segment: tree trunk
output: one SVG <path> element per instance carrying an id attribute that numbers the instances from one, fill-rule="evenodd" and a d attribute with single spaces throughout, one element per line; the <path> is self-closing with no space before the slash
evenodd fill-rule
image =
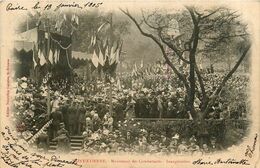
<path id="1" fill-rule="evenodd" d="M 199 36 L 199 31 L 200 31 L 198 26 L 198 22 L 194 15 L 194 11 L 192 10 L 190 10 L 194 26 L 193 34 L 192 37 L 193 37 L 192 42 L 192 47 L 190 51 L 189 57 L 190 65 L 190 72 L 189 76 L 190 88 L 188 92 L 188 109 L 191 113 L 192 117 L 196 119 L 197 118 L 197 114 L 194 109 L 194 102 L 195 98 L 196 84 L 195 72 L 196 64 L 196 60 L 195 55 L 196 57 L 196 52 L 198 44 Z"/>

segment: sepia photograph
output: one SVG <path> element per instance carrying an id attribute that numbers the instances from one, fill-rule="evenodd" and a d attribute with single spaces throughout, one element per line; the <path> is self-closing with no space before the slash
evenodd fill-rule
<path id="1" fill-rule="evenodd" d="M 18 16 L 22 12 L 16 24 L 13 24 L 12 44 L 9 50 L 7 62 L 3 60 L 1 51 L 1 64 L 8 67 L 0 69 L 7 70 L 7 82 L 1 73 L 1 81 L 6 83 L 7 91 L 3 91 L 8 107 L 2 115 L 6 117 L 11 126 L 1 125 L 2 138 L 7 139 L 6 134 L 15 141 L 15 145 L 25 151 L 30 150 L 34 152 L 31 156 L 41 159 L 46 156 L 52 156 L 46 167 L 65 167 L 80 166 L 80 162 L 95 162 L 95 160 L 76 160 L 69 162 L 61 159 L 58 155 L 87 156 L 145 156 L 174 158 L 187 157 L 191 159 L 183 162 L 193 165 L 205 165 L 226 164 L 235 166 L 250 165 L 250 160 L 255 154 L 259 156 L 257 134 L 251 131 L 253 123 L 258 121 L 258 115 L 253 113 L 252 85 L 254 72 L 252 68 L 253 60 L 254 32 L 243 12 L 229 6 L 220 4 L 208 5 L 188 4 L 152 7 L 124 5 L 102 9 L 106 2 L 78 2 L 43 4 L 39 2 L 31 3 L 32 11 L 26 6 L 6 2 L 1 9 Z M 14 161 L 9 155 L 11 149 L 19 155 L 14 148 L 9 145 L 1 149 L 3 165 L 13 167 L 40 167 L 41 163 L 37 160 L 31 161 L 34 166 L 27 166 L 28 159 L 23 163 Z M 203 158 L 211 158 L 216 154 L 221 155 L 235 150 L 250 137 L 249 144 L 244 145 L 241 155 L 247 159 L 218 159 L 203 162 Z M 163 165 L 157 165 L 156 160 L 142 160 L 146 167 L 171 167 L 173 161 L 158 160 Z M 111 163 L 105 167 L 131 162 L 129 160 L 106 160 L 102 161 Z M 134 167 L 139 167 L 131 161 Z"/>

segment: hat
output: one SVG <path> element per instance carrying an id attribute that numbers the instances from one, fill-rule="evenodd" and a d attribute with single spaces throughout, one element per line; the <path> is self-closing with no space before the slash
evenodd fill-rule
<path id="1" fill-rule="evenodd" d="M 179 134 L 175 134 L 172 138 L 173 139 L 177 139 L 178 141 L 179 137 Z"/>
<path id="2" fill-rule="evenodd" d="M 21 84 L 21 86 L 24 90 L 25 89 L 27 88 L 28 84 L 24 82 Z"/>
<path id="3" fill-rule="evenodd" d="M 63 122 L 58 125 L 61 127 L 65 127 L 65 124 Z"/>
<path id="4" fill-rule="evenodd" d="M 21 80 L 26 81 L 27 81 L 27 78 L 26 77 L 22 77 Z"/>
<path id="5" fill-rule="evenodd" d="M 197 141 L 194 135 L 188 140 L 191 142 L 197 142 Z"/>
<path id="6" fill-rule="evenodd" d="M 199 108 L 199 105 L 196 103 L 194 103 L 194 108 Z"/>
<path id="7" fill-rule="evenodd" d="M 209 139 L 212 141 L 216 141 L 217 140 L 216 137 L 214 137 L 214 136 Z"/>

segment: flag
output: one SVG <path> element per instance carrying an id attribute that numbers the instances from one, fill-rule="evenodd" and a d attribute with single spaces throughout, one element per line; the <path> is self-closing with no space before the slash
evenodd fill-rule
<path id="1" fill-rule="evenodd" d="M 108 47 L 106 45 L 105 52 L 104 58 L 105 56 L 104 61 L 105 62 L 108 60 L 109 56 L 108 51 Z"/>
<path id="2" fill-rule="evenodd" d="M 59 61 L 59 57 L 60 49 L 57 49 L 54 55 L 54 63 L 56 63 L 56 65 Z"/>
<path id="3" fill-rule="evenodd" d="M 60 49 L 58 49 L 57 54 L 56 63 L 58 63 L 60 59 Z"/>
<path id="4" fill-rule="evenodd" d="M 101 48 L 99 51 L 99 64 L 102 66 L 104 66 L 105 60 L 104 62 L 104 57 L 101 51 Z"/>
<path id="5" fill-rule="evenodd" d="M 137 67 L 135 62 L 132 72 L 132 76 L 137 76 Z"/>
<path id="6" fill-rule="evenodd" d="M 37 62 L 36 62 L 35 58 L 37 55 L 34 50 L 33 54 L 33 58 L 34 68 L 37 66 Z"/>
<path id="7" fill-rule="evenodd" d="M 138 69 L 136 64 L 135 62 L 134 68 L 137 73 Z"/>
<path id="8" fill-rule="evenodd" d="M 52 53 L 52 61 L 54 65 L 55 61 L 55 56 L 56 52 L 55 54 L 56 50 L 57 49 L 53 48 Z"/>
<path id="9" fill-rule="evenodd" d="M 59 28 L 59 25 L 58 21 L 56 21 L 55 26 L 55 30 L 59 31 L 58 30 Z"/>
<path id="10" fill-rule="evenodd" d="M 106 48 L 108 43 L 108 41 L 107 37 L 105 41 L 104 39 L 103 48 L 105 49 Z"/>
<path id="11" fill-rule="evenodd" d="M 143 68 L 143 58 L 141 61 L 140 67 Z"/>
<path id="12" fill-rule="evenodd" d="M 90 47 L 93 45 L 93 36 L 91 36 L 89 48 Z"/>
<path id="13" fill-rule="evenodd" d="M 117 53 L 113 52 L 113 46 L 112 46 L 109 59 L 109 65 L 112 65 L 116 60 L 116 54 Z"/>
<path id="14" fill-rule="evenodd" d="M 75 14 L 73 14 L 71 18 L 71 21 L 74 22 L 75 20 Z"/>
<path id="15" fill-rule="evenodd" d="M 92 43 L 91 43 L 93 47 L 96 43 L 96 36 L 94 34 L 92 38 Z"/>
<path id="16" fill-rule="evenodd" d="M 101 25 L 98 29 L 97 32 L 99 32 L 107 22 L 106 22 L 102 24 Z"/>
<path id="17" fill-rule="evenodd" d="M 118 78 L 117 82 L 117 86 L 118 90 L 121 90 L 122 89 L 120 79 Z"/>
<path id="18" fill-rule="evenodd" d="M 49 52 L 49 54 L 48 58 L 51 64 L 53 64 L 53 53 L 51 49 Z"/>
<path id="19" fill-rule="evenodd" d="M 120 52 L 119 54 L 120 50 L 118 49 L 115 54 L 115 59 L 116 63 L 119 63 L 120 62 L 119 58 L 120 56 Z"/>
<path id="20" fill-rule="evenodd" d="M 109 60 L 109 65 L 112 65 L 116 60 L 116 53 L 111 52 Z"/>
<path id="21" fill-rule="evenodd" d="M 94 49 L 93 55 L 91 60 L 92 60 L 93 65 L 97 68 L 99 63 L 99 59 Z"/>
<path id="22" fill-rule="evenodd" d="M 34 43 L 33 51 L 33 55 L 34 69 L 36 67 L 39 62 L 39 59 L 37 49 L 35 44 Z"/>
<path id="23" fill-rule="evenodd" d="M 45 64 L 46 62 L 46 60 L 42 52 L 39 50 L 38 55 L 39 55 L 40 63 L 41 66 Z"/>
<path id="24" fill-rule="evenodd" d="M 115 53 L 116 49 L 114 51 L 114 46 L 112 44 L 111 51 L 109 52 L 114 53 Z"/>
<path id="25" fill-rule="evenodd" d="M 120 57 L 122 50 L 123 46 L 123 42 L 122 42 L 119 49 L 117 57 L 117 62 L 120 63 L 119 57 Z"/>
<path id="26" fill-rule="evenodd" d="M 78 26 L 79 24 L 79 17 L 77 16 L 75 16 L 75 21 Z"/>
<path id="27" fill-rule="evenodd" d="M 119 63 L 120 63 L 120 58 L 119 60 L 121 52 L 122 51 L 123 41 L 120 46 L 117 50 L 116 57 L 116 62 Z"/>

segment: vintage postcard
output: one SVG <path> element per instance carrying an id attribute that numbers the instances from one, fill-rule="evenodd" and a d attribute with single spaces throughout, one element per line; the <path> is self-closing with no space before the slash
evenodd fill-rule
<path id="1" fill-rule="evenodd" d="M 146 167 L 153 168 L 232 167 L 236 168 L 247 167 L 259 167 L 259 146 L 260 56 L 260 23 L 260 1 L 178 1 L 170 0 L 164 1 L 76 0 L 72 1 L 64 0 L 1 0 L 0 5 L 0 70 L 1 88 L 0 147 L 1 155 L 0 168 L 43 168 L 54 167 L 75 168 L 79 167 L 86 168 L 142 168 Z"/>

